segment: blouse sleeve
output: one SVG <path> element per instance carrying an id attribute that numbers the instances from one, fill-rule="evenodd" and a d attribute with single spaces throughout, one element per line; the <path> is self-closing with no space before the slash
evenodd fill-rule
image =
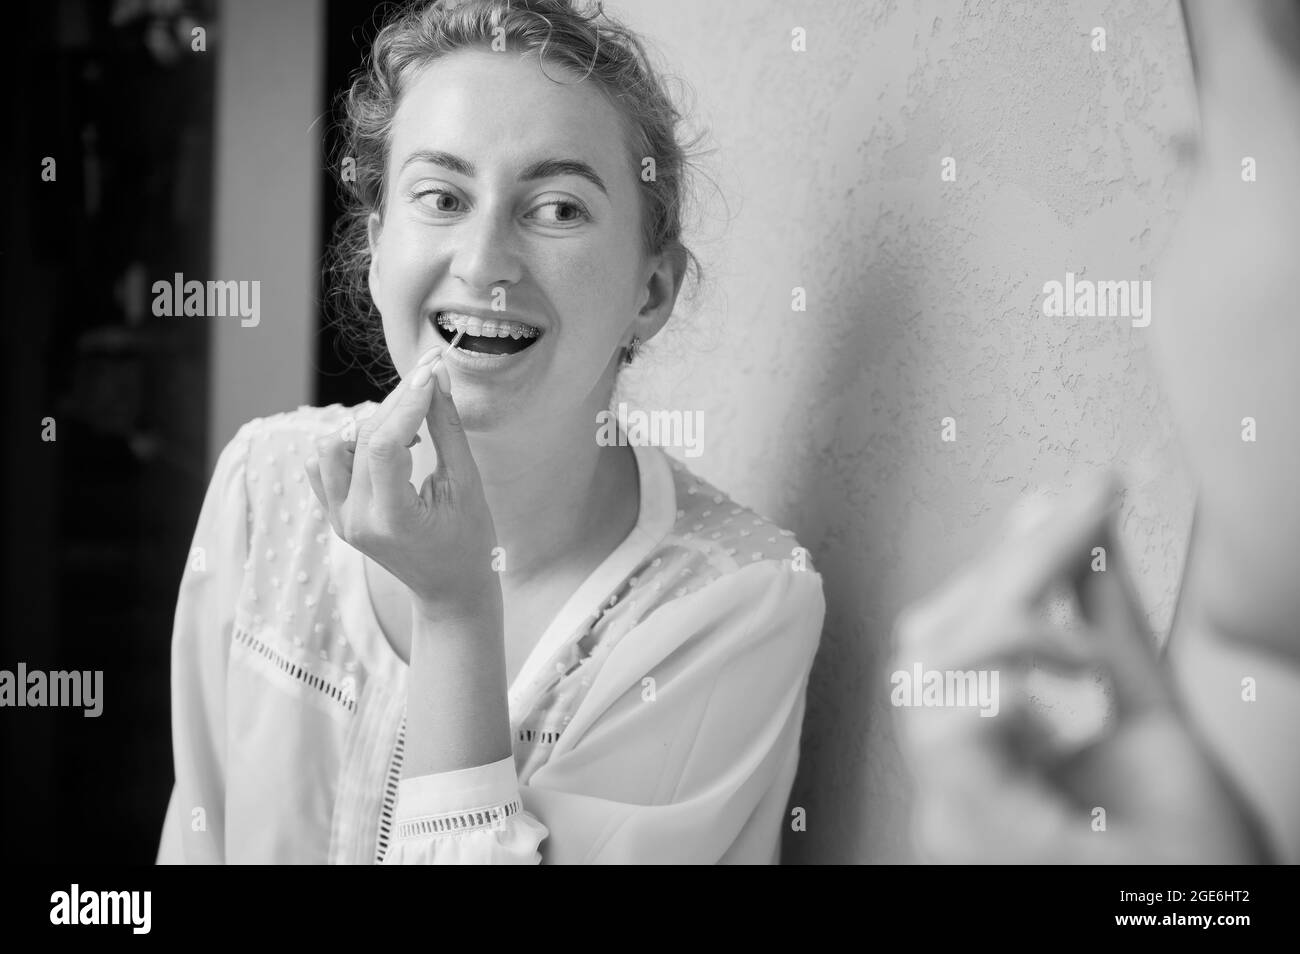
<path id="1" fill-rule="evenodd" d="M 171 709 L 175 781 L 166 814 L 157 860 L 159 864 L 224 862 L 225 679 L 236 606 L 247 556 L 248 500 L 245 481 L 249 425 L 245 425 L 220 454 L 202 506 L 178 595 L 171 647 Z"/>
<path id="2" fill-rule="evenodd" d="M 826 611 L 820 574 L 796 569 L 789 563 L 764 559 L 658 608 L 622 637 L 609 653 L 548 761 L 521 787 L 512 759 L 470 769 L 403 780 L 399 786 L 394 837 L 384 863 L 768 863 L 775 860 L 797 762 L 807 683 Z"/>

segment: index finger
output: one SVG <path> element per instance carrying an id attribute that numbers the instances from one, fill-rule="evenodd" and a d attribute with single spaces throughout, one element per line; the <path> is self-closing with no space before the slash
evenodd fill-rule
<path id="1" fill-rule="evenodd" d="M 387 418 L 399 401 L 402 391 L 421 366 L 428 364 L 442 352 L 443 345 L 435 345 L 423 353 L 418 359 L 416 364 L 405 377 L 400 378 L 398 382 L 373 412 L 365 419 L 371 423 L 371 432 L 377 429 Z"/>
<path id="2" fill-rule="evenodd" d="M 1036 607 L 1057 582 L 1075 583 L 1095 543 L 1104 539 L 1116 488 L 1114 477 L 1107 475 L 1067 493 L 1065 500 L 1047 511 L 1035 525 L 989 547 L 964 566 L 926 600 L 906 608 L 895 626 L 894 644 L 913 652 L 923 649 L 932 652 L 952 642 L 957 633 L 969 631 L 978 620 L 987 626 L 991 618 L 1004 637 L 997 643 L 1010 642 L 1022 627 L 1031 623 L 1027 611 Z"/>
<path id="3" fill-rule="evenodd" d="M 372 433 L 368 456 L 368 471 L 375 499 L 383 506 L 394 507 L 403 503 L 403 498 L 414 499 L 415 491 L 410 482 L 410 447 L 427 415 L 434 386 L 433 380 L 434 366 L 441 358 L 441 349 L 431 349 L 398 389 L 390 411 Z"/>
<path id="4" fill-rule="evenodd" d="M 986 580 L 1005 598 L 1024 606 L 1038 604 L 1056 582 L 1074 580 L 1081 569 L 1087 566 L 1095 546 L 1103 545 L 1109 540 L 1107 525 L 1118 503 L 1119 482 L 1111 472 L 1087 479 L 1082 485 L 1068 491 L 1060 503 L 1043 514 L 1030 528 L 999 543 L 979 563 Z"/>
<path id="5" fill-rule="evenodd" d="M 1084 573 L 1076 586 L 1082 613 L 1089 624 L 1087 632 L 1101 653 L 1109 672 L 1117 708 L 1124 714 L 1135 714 L 1172 705 L 1173 691 L 1168 674 L 1162 667 L 1120 548 L 1116 545 L 1108 548 L 1109 564 L 1104 571 Z"/>

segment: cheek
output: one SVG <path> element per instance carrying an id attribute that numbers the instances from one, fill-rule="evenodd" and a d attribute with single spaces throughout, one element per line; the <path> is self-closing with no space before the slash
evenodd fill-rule
<path id="1" fill-rule="evenodd" d="M 1151 345 L 1162 389 L 1175 416 L 1175 421 L 1198 468 L 1210 467 L 1225 454 L 1240 450 L 1240 421 L 1267 391 L 1266 379 L 1259 374 L 1259 341 L 1277 333 L 1268 315 L 1277 307 L 1276 266 L 1261 260 L 1259 242 L 1267 225 L 1254 210 L 1246 210 L 1235 196 L 1221 191 L 1199 190 L 1190 202 L 1153 283 Z"/>
<path id="2" fill-rule="evenodd" d="M 383 304 L 382 314 L 385 343 L 395 367 L 404 375 L 424 350 L 436 343 L 437 334 L 423 317 L 423 309 L 430 293 L 433 274 L 430 267 L 434 250 L 426 248 L 427 240 L 417 233 L 402 228 L 399 222 L 394 222 L 380 249 L 381 268 L 378 277 L 379 289 Z"/>
<path id="3" fill-rule="evenodd" d="M 385 315 L 383 321 L 383 328 L 386 348 L 393 365 L 403 378 L 413 366 L 422 350 L 419 329 L 408 320 L 398 319 Z"/>
<path id="4" fill-rule="evenodd" d="M 1200 204 L 1171 249 L 1158 280 L 1165 302 L 1156 301 L 1151 331 L 1163 389 L 1200 487 L 1198 556 L 1204 568 L 1196 585 L 1211 614 L 1258 633 L 1273 630 L 1300 611 L 1300 589 L 1293 584 L 1300 563 L 1300 508 L 1293 487 L 1300 474 L 1300 451 L 1292 418 L 1300 403 L 1300 378 L 1293 367 L 1300 353 L 1300 322 L 1289 280 L 1294 267 L 1286 257 L 1300 239 L 1294 220 L 1262 204 L 1249 207 L 1235 195 L 1232 202 Z"/>
<path id="5" fill-rule="evenodd" d="M 614 259 L 607 249 L 602 248 L 597 244 L 574 244 L 573 249 L 560 249 L 554 254 L 545 256 L 548 281 L 568 297 L 598 298 L 613 275 Z"/>
<path id="6" fill-rule="evenodd" d="M 631 279 L 625 257 L 614 248 L 591 245 L 578 250 L 552 256 L 545 266 L 547 293 L 552 307 L 556 309 L 562 326 L 581 331 L 582 337 L 596 347 L 603 347 L 620 336 L 631 317 Z"/>
<path id="7" fill-rule="evenodd" d="M 387 300 L 391 301 L 395 311 L 404 312 L 423 301 L 432 275 L 431 264 L 436 261 L 436 249 L 430 246 L 428 237 L 414 230 L 404 231 L 399 226 L 387 235 L 382 252 L 383 269 L 381 279 Z"/>

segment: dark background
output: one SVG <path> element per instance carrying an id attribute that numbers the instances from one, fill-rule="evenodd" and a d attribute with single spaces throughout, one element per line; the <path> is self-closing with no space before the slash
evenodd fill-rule
<path id="1" fill-rule="evenodd" d="M 208 325 L 153 317 L 149 287 L 158 276 L 210 272 L 215 57 L 186 56 L 190 26 L 219 23 L 215 0 L 186 0 L 174 14 L 158 15 L 144 5 L 66 0 L 57 4 L 19 4 L 10 12 L 9 76 L 18 83 L 10 98 L 9 147 L 1 151 L 9 204 L 2 258 L 5 284 L 3 534 L 4 625 L 0 643 L 0 670 L 103 670 L 103 713 L 86 719 L 82 709 L 0 708 L 0 857 L 7 861 L 151 863 L 156 853 L 172 779 L 169 683 L 170 641 L 176 594 L 213 462 L 208 459 Z M 328 0 L 323 103 L 327 103 L 360 62 L 376 3 Z M 381 396 L 320 319 L 312 404 L 355 403 Z M 321 254 L 338 214 L 329 175 L 322 180 Z M 41 181 L 42 159 L 55 157 L 57 180 Z M 45 417 L 55 418 L 56 441 L 41 440 Z"/>

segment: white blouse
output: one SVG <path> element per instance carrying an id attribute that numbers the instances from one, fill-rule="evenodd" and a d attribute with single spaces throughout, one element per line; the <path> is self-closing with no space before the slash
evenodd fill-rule
<path id="1" fill-rule="evenodd" d="M 364 579 L 362 554 L 334 534 L 303 473 L 316 439 L 373 413 L 374 406 L 307 408 L 247 422 L 220 455 L 200 516 L 179 594 L 172 644 L 172 711 L 175 782 L 162 833 L 158 863 L 775 863 L 798 758 L 806 686 L 825 614 L 822 580 L 790 533 L 735 502 L 656 447 L 634 445 L 640 484 L 640 518 L 630 534 L 570 597 L 537 642 L 508 692 L 514 758 L 463 770 L 402 779 L 407 667 L 383 635 Z"/>

